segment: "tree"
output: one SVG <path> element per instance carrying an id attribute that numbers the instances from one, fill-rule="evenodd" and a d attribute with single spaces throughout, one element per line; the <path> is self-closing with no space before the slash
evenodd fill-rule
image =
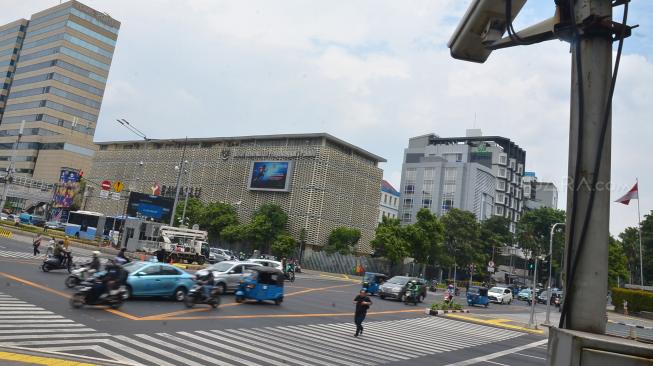
<path id="1" fill-rule="evenodd" d="M 608 284 L 609 288 L 617 287 L 621 283 L 625 283 L 628 279 L 629 274 L 628 271 L 628 260 L 621 242 L 610 236 L 609 241 L 609 251 Z"/>
<path id="2" fill-rule="evenodd" d="M 510 219 L 500 216 L 493 216 L 481 222 L 480 235 L 481 241 L 487 246 L 492 248 L 492 254 L 496 250 L 513 243 L 514 237 L 510 229 Z"/>
<path id="3" fill-rule="evenodd" d="M 444 227 L 444 241 L 448 251 L 447 255 L 443 258 L 443 262 L 450 265 L 454 264 L 458 265 L 481 264 L 487 259 L 487 255 L 483 256 L 483 251 L 478 248 L 480 230 L 480 226 L 474 214 L 470 212 L 452 208 L 441 217 L 441 221 Z"/>
<path id="4" fill-rule="evenodd" d="M 426 208 L 423 208 L 418 211 L 415 224 L 407 227 L 406 233 L 409 238 L 409 243 L 412 257 L 419 263 L 426 264 L 432 264 L 443 250 L 444 232 L 444 227 L 437 217 Z"/>
<path id="5" fill-rule="evenodd" d="M 230 242 L 239 242 L 244 241 L 246 237 L 246 233 L 247 225 L 229 225 L 222 230 L 220 234 L 221 239 Z"/>
<path id="6" fill-rule="evenodd" d="M 637 228 L 633 227 L 629 227 L 619 234 L 619 238 L 625 255 L 627 259 L 627 265 L 629 273 L 628 281 L 631 283 L 640 283 L 639 279 L 640 275 L 639 248 L 639 233 Z"/>
<path id="7" fill-rule="evenodd" d="M 376 230 L 375 237 L 371 243 L 376 255 L 382 256 L 386 258 L 394 265 L 402 262 L 404 258 L 410 255 L 410 246 L 405 238 L 404 229 L 401 225 L 399 219 L 384 216 Z"/>
<path id="8" fill-rule="evenodd" d="M 270 251 L 271 245 L 278 235 L 284 231 L 288 218 L 280 206 L 273 204 L 266 204 L 253 213 L 251 223 L 238 225 L 232 224 L 225 226 L 220 235 L 222 239 L 230 242 L 237 241 L 244 241 L 252 244 L 253 249 L 257 250 L 261 250 L 266 253 Z"/>
<path id="9" fill-rule="evenodd" d="M 297 243 L 293 237 L 287 232 L 283 232 L 277 236 L 273 243 L 271 247 L 272 254 L 279 258 L 283 258 L 284 257 L 289 258 L 293 256 L 297 247 Z"/>
<path id="10" fill-rule="evenodd" d="M 199 199 L 190 197 L 188 199 L 188 203 L 186 207 L 186 211 L 185 220 L 187 225 L 191 228 L 194 224 L 198 224 L 202 229 L 206 229 L 202 224 L 202 220 L 205 209 L 205 207 Z M 175 216 L 174 225 L 182 225 L 182 217 L 184 208 L 185 200 L 182 201 L 178 201 L 175 212 Z"/>
<path id="11" fill-rule="evenodd" d="M 550 230 L 555 223 L 565 223 L 565 215 L 564 211 L 546 207 L 542 207 L 525 213 L 521 218 L 517 226 L 517 236 L 520 242 L 522 248 L 529 250 L 536 256 L 549 253 L 550 239 Z M 561 249 L 564 245 L 561 234 L 554 236 L 554 248 Z M 554 259 L 556 252 L 554 249 Z"/>
<path id="12" fill-rule="evenodd" d="M 643 266 L 644 272 L 645 285 L 649 285 L 653 284 L 653 210 L 651 214 L 645 215 L 644 219 L 641 223 L 642 249 Z M 639 259 L 639 252 L 637 257 Z M 639 248 L 639 244 L 637 247 Z"/>
<path id="13" fill-rule="evenodd" d="M 354 246 L 360 239 L 361 235 L 360 230 L 346 227 L 338 227 L 333 230 L 329 236 L 328 243 L 324 248 L 327 253 L 330 254 L 337 252 L 344 255 L 354 252 Z"/>
<path id="14" fill-rule="evenodd" d="M 201 228 L 208 231 L 209 237 L 214 240 L 221 238 L 221 233 L 227 226 L 238 224 L 238 217 L 236 211 L 232 205 L 220 202 L 215 202 L 207 205 L 202 212 L 198 223 Z M 189 200 L 189 206 L 192 201 Z"/>

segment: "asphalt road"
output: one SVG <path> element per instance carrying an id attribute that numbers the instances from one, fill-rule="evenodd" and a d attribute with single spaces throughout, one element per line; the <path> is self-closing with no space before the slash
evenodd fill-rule
<path id="1" fill-rule="evenodd" d="M 359 283 L 314 275 L 298 275 L 295 283 L 285 285 L 285 302 L 279 306 L 269 303 L 235 303 L 233 295 L 225 295 L 219 308 L 215 310 L 202 306 L 190 309 L 175 301 L 160 298 L 130 300 L 117 311 L 100 307 L 70 308 L 69 297 L 72 292 L 64 286 L 65 271 L 42 272 L 38 267 L 42 260 L 31 256 L 31 244 L 0 237 L 0 345 L 11 345 L 119 361 L 131 364 L 164 365 L 202 365 L 206 364 L 253 365 L 348 365 L 387 363 L 393 365 L 448 365 L 474 358 L 479 364 L 540 365 L 545 364 L 546 342 L 544 337 L 520 332 L 425 315 L 425 305 L 411 306 L 398 302 L 374 298 L 365 325 L 364 337 L 354 338 L 353 309 L 352 300 L 360 287 Z M 528 308 L 521 304 L 515 304 L 474 309 L 479 313 L 527 312 Z M 90 251 L 73 248 L 74 258 L 90 257 Z M 425 304 L 441 300 L 442 293 L 430 293 Z"/>

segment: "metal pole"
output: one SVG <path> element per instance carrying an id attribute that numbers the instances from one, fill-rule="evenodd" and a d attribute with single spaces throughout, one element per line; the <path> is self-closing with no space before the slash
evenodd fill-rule
<path id="1" fill-rule="evenodd" d="M 5 177 L 5 182 L 2 194 L 0 201 L 0 212 L 4 209 L 6 202 L 10 180 L 13 174 L 14 167 L 14 163 L 16 152 L 22 136 L 25 124 L 25 120 L 22 119 L 17 140 L 13 147 L 8 168 Z"/>
<path id="2" fill-rule="evenodd" d="M 643 288 L 644 284 L 643 265 L 642 239 L 641 215 L 640 208 L 639 189 L 638 180 L 636 177 L 636 184 L 638 188 L 637 208 L 638 210 L 638 219 L 639 227 L 638 225 L 639 239 L 639 249 L 640 269 L 640 284 Z"/>
<path id="3" fill-rule="evenodd" d="M 606 323 L 606 304 L 608 272 L 608 248 L 610 205 L 610 193 L 608 189 L 599 189 L 590 186 L 592 181 L 605 187 L 610 182 L 611 144 L 611 123 L 609 119 L 606 129 L 602 130 L 611 83 L 612 65 L 612 39 L 609 32 L 592 32 L 588 31 L 579 36 L 572 44 L 572 65 L 571 110 L 568 174 L 571 183 L 568 187 L 566 237 L 567 258 L 565 271 L 566 275 L 565 301 L 563 328 L 599 334 L 604 334 Z M 579 0 L 575 2 L 574 21 L 577 25 L 591 16 L 608 21 L 612 20 L 612 0 Z M 601 148 L 599 169 L 595 171 L 595 162 Z M 594 195 L 593 207 L 589 210 L 589 198 Z M 579 56 L 582 74 L 578 75 L 578 58 Z M 587 220 L 584 238 L 580 236 Z M 603 146 L 599 146 L 603 132 Z M 568 268 L 576 262 L 576 268 Z"/>
<path id="4" fill-rule="evenodd" d="M 552 270 L 553 248 L 553 237 L 556 226 L 560 225 L 564 225 L 564 223 L 555 223 L 552 227 L 550 233 L 549 264 L 549 268 L 547 286 L 547 298 L 546 317 L 545 324 L 550 325 L 550 308 L 551 290 Z"/>
<path id="5" fill-rule="evenodd" d="M 531 288 L 531 303 L 530 316 L 529 320 L 528 327 L 531 328 L 537 329 L 537 325 L 535 322 L 535 304 L 537 300 L 536 293 L 535 289 L 536 289 L 537 278 L 538 258 L 539 257 L 535 256 L 535 265 L 533 277 L 533 282 Z"/>
<path id="6" fill-rule="evenodd" d="M 178 202 L 180 190 L 180 185 L 181 175 L 183 170 L 183 166 L 185 161 L 186 148 L 187 142 L 187 137 L 186 137 L 183 148 L 182 153 L 181 161 L 180 163 L 179 170 L 176 182 L 176 191 L 169 225 L 174 227 L 174 219 L 176 212 L 176 207 Z"/>
<path id="7" fill-rule="evenodd" d="M 187 179 L 186 192 L 184 206 L 182 216 L 182 224 L 185 225 L 185 219 L 187 207 L 189 196 L 189 192 L 191 184 L 192 174 L 192 165 L 193 167 L 192 161 L 189 168 L 189 170 Z"/>

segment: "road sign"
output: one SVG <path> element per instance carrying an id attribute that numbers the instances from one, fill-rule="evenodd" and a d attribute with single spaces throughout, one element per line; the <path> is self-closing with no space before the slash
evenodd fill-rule
<path id="1" fill-rule="evenodd" d="M 120 181 L 116 181 L 115 183 L 114 181 L 113 187 L 115 191 L 115 192 L 120 193 L 123 189 L 124 188 L 124 184 Z"/>
<path id="2" fill-rule="evenodd" d="M 100 193 L 100 198 L 104 198 L 105 199 L 109 198 L 109 191 L 107 190 L 101 190 Z"/>
<path id="3" fill-rule="evenodd" d="M 121 198 L 121 197 L 120 193 L 114 192 L 112 192 L 111 195 L 111 199 L 114 200 L 120 200 Z"/>
<path id="4" fill-rule="evenodd" d="M 107 180 L 106 180 L 102 182 L 101 185 L 102 190 L 107 190 L 107 191 L 111 189 L 111 182 Z"/>
<path id="5" fill-rule="evenodd" d="M 488 263 L 488 267 L 494 267 L 495 265 L 496 264 L 492 261 L 489 261 Z"/>
<path id="6" fill-rule="evenodd" d="M 487 270 L 489 273 L 494 273 L 494 269 L 495 270 L 493 266 L 489 266 L 488 265 Z"/>

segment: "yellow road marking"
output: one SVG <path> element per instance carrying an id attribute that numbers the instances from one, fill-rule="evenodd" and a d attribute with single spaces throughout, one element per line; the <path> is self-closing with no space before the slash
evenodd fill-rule
<path id="1" fill-rule="evenodd" d="M 342 275 L 346 277 L 335 276 L 331 275 L 328 275 L 320 273 L 319 276 L 322 277 L 337 279 L 337 280 L 349 282 L 360 283 L 360 281 L 355 279 L 350 279 L 348 276 L 344 275 Z"/>
<path id="2" fill-rule="evenodd" d="M 221 316 L 209 316 L 187 317 L 164 318 L 160 319 L 147 319 L 150 320 L 195 320 L 218 319 L 246 319 L 269 318 L 293 318 L 316 317 L 328 317 L 349 316 L 353 317 L 353 312 L 347 312 L 345 313 L 320 313 L 298 314 L 264 314 Z M 412 309 L 408 310 L 394 310 L 390 311 L 368 312 L 367 315 L 381 315 L 390 314 L 413 313 L 424 313 L 424 309 Z"/>
<path id="3" fill-rule="evenodd" d="M 35 356 L 28 355 L 15 353 L 5 352 L 0 352 L 0 360 L 20 362 L 22 363 L 42 365 L 70 366 L 91 366 L 95 364 L 66 360 L 55 358 Z"/>
<path id="4" fill-rule="evenodd" d="M 522 331 L 535 334 L 544 334 L 544 330 L 532 329 L 528 328 L 510 324 L 506 324 L 506 322 L 512 321 L 507 319 L 498 319 L 488 320 L 480 319 L 470 316 L 461 315 L 455 314 L 445 314 L 445 316 L 452 318 L 483 324 L 509 329 Z"/>
<path id="5" fill-rule="evenodd" d="M 326 290 L 334 288 L 353 286 L 355 284 L 348 284 L 346 285 L 339 285 L 331 286 L 316 288 L 312 288 L 304 290 L 293 292 L 289 294 L 285 294 L 284 297 L 292 296 L 305 293 L 319 291 Z"/>

